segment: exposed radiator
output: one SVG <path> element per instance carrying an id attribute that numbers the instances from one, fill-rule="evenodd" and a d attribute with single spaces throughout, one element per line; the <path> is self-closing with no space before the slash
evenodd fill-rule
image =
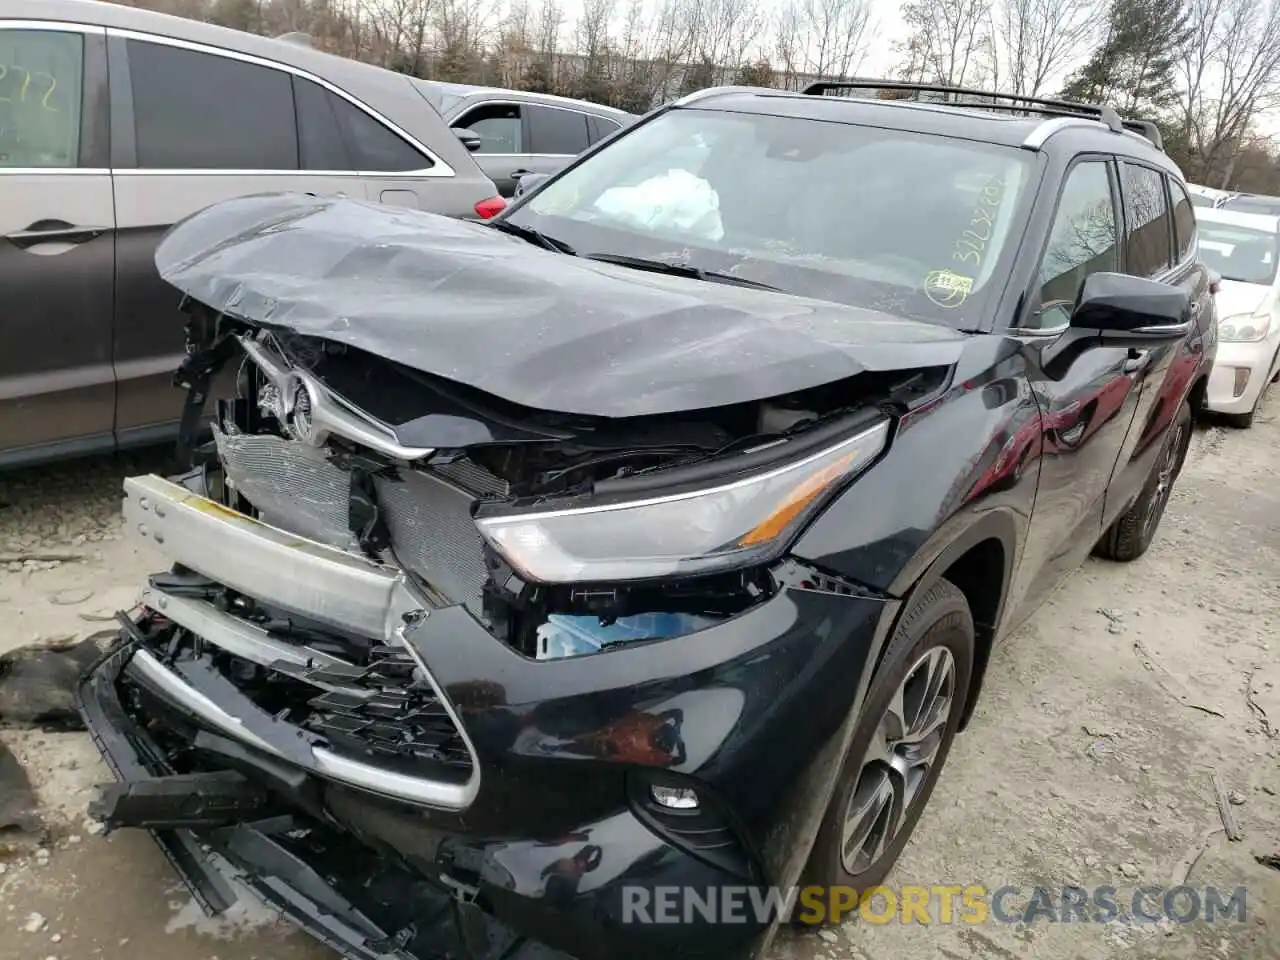
<path id="1" fill-rule="evenodd" d="M 349 472 L 327 461 L 324 449 L 272 435 L 228 434 L 215 429 L 215 439 L 229 483 L 258 510 L 264 522 L 319 542 L 352 550 L 358 547 L 348 526 Z M 376 477 L 375 489 L 397 559 L 447 598 L 478 608 L 486 573 L 480 537 L 469 514 L 473 495 L 438 476 L 423 470 L 400 470 L 397 478 Z"/>

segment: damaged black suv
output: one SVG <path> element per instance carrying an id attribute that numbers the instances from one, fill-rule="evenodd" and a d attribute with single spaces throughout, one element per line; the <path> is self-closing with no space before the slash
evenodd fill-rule
<path id="1" fill-rule="evenodd" d="M 156 256 L 161 275 L 186 297 L 189 352 L 178 379 L 189 391 L 185 429 L 197 467 L 183 477 L 126 480 L 127 527 L 173 563 L 151 577 L 114 646 L 81 685 L 82 711 L 119 777 L 93 808 L 108 827 L 148 827 L 208 909 L 227 906 L 235 876 L 315 935 L 354 958 L 747 956 L 762 952 L 784 914 L 764 894 L 805 884 L 875 886 L 904 847 L 977 696 L 992 650 L 1089 552 L 1129 561 L 1148 549 L 1181 466 L 1216 345 L 1211 278 L 1197 258 L 1193 203 L 1152 127 L 1101 109 L 944 89 L 941 102 L 904 102 L 929 90 L 828 83 L 803 94 L 736 88 L 711 89 L 661 109 L 597 146 L 486 225 L 346 199 L 270 194 L 220 203 L 175 226 Z M 213 399 L 218 412 L 207 444 L 195 429 Z"/>

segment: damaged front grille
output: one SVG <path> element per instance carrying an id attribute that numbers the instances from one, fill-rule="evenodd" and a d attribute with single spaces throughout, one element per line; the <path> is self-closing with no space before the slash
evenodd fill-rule
<path id="1" fill-rule="evenodd" d="M 397 774 L 448 783 L 464 783 L 472 773 L 471 753 L 447 709 L 409 652 L 395 646 L 348 647 L 354 662 L 312 660 L 305 662 L 275 661 L 266 666 L 227 652 L 217 645 L 217 637 L 198 635 L 158 614 L 152 614 L 139 626 L 143 649 L 193 686 L 197 694 L 213 692 L 227 682 L 261 713 L 260 721 L 240 715 L 248 730 L 278 730 L 280 753 L 296 756 L 297 738 L 331 753 Z M 275 639 L 289 639 L 277 632 Z"/>
<path id="2" fill-rule="evenodd" d="M 444 596 L 478 611 L 487 574 L 481 539 L 471 518 L 471 505 L 476 494 L 494 494 L 505 488 L 501 481 L 472 464 L 451 464 L 444 468 L 456 482 L 423 469 L 391 468 L 373 478 L 378 509 L 398 561 Z M 350 519 L 351 475 L 321 448 L 270 434 L 230 433 L 215 429 L 215 440 L 229 486 L 250 502 L 264 522 L 296 534 L 342 549 L 358 550 Z M 455 483 L 468 483 L 470 491 Z"/>
<path id="3" fill-rule="evenodd" d="M 383 646 L 370 649 L 367 666 L 329 665 L 314 668 L 285 664 L 275 665 L 279 672 L 307 686 L 323 688 L 324 692 L 306 702 L 311 711 L 302 726 L 324 737 L 335 748 L 380 759 L 423 760 L 441 763 L 464 772 L 470 769 L 470 757 L 447 711 L 429 686 L 416 677 L 417 665 L 405 650 Z"/>

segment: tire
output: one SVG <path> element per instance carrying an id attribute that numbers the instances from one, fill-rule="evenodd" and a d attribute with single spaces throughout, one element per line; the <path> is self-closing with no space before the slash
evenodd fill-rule
<path id="1" fill-rule="evenodd" d="M 1191 437 L 1191 410 L 1189 404 L 1184 403 L 1167 434 L 1162 450 L 1139 497 L 1125 514 L 1118 518 L 1103 536 L 1094 551 L 1097 555 L 1119 562 L 1130 562 L 1142 556 L 1152 543 L 1172 490 L 1184 462 Z"/>
<path id="2" fill-rule="evenodd" d="M 944 766 L 965 708 L 974 659 L 975 635 L 971 613 L 963 593 L 950 582 L 940 579 L 919 598 L 897 625 L 885 655 L 871 683 L 834 792 L 822 822 L 803 875 L 802 885 L 850 885 L 860 892 L 882 883 L 909 839 Z M 939 706 L 925 714 L 928 719 L 943 717 L 941 725 L 922 742 L 934 746 L 932 762 L 913 779 L 890 774 L 890 769 L 872 755 L 885 744 L 883 722 L 888 720 L 887 710 L 901 687 L 905 685 L 902 713 L 908 716 L 924 707 L 918 696 L 929 667 L 950 669 L 950 701 L 944 712 Z M 848 859 L 843 855 L 844 829 L 852 798 L 883 798 L 886 789 L 893 791 L 889 809 L 875 818 L 865 846 Z M 922 757 L 918 749 L 899 743 L 888 751 L 900 759 L 916 749 L 915 759 Z M 907 730 L 928 728 L 927 720 L 918 716 L 916 724 L 906 723 Z M 878 828 L 899 821 L 891 834 Z M 878 854 L 870 858 L 878 839 L 881 844 Z M 904 808 L 905 789 L 911 789 Z"/>

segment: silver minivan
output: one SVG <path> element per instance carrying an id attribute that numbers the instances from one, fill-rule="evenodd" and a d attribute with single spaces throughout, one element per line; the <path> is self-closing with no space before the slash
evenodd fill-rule
<path id="1" fill-rule="evenodd" d="M 536 175 L 542 177 L 555 173 L 588 147 L 631 124 L 637 117 L 624 111 L 600 104 L 542 93 L 421 80 L 414 84 L 460 136 L 473 137 L 474 157 L 504 197 L 513 197 L 523 177 Z"/>
<path id="2" fill-rule="evenodd" d="M 212 203 L 240 195 L 286 190 L 344 195 L 461 217 L 490 217 L 504 205 L 496 188 L 459 139 L 406 76 L 324 53 L 299 43 L 264 38 L 189 20 L 93 0 L 0 0 L 0 467 L 147 443 L 173 435 L 184 396 L 170 385 L 183 350 L 183 319 L 171 289 L 160 281 L 152 258 L 157 241 L 174 222 Z"/>

